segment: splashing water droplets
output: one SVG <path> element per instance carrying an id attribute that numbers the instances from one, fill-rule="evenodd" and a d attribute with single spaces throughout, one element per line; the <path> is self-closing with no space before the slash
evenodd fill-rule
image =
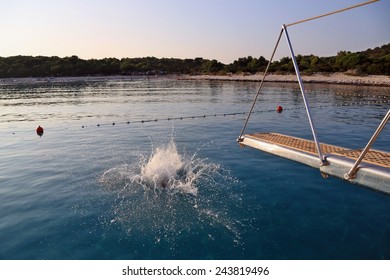
<path id="1" fill-rule="evenodd" d="M 138 155 L 138 160 L 132 164 L 124 164 L 110 169 L 104 172 L 99 181 L 109 191 L 121 190 L 125 192 L 133 192 L 135 187 L 140 186 L 145 190 L 152 190 L 155 192 L 166 191 L 172 194 L 178 193 L 191 194 L 196 196 L 198 192 L 197 184 L 202 178 L 207 177 L 219 168 L 219 166 L 201 159 L 196 158 L 196 153 L 191 157 L 183 156 L 178 153 L 176 145 L 172 138 L 167 145 L 160 146 L 153 150 L 149 157 L 142 155 Z"/>
<path id="2" fill-rule="evenodd" d="M 214 240 L 218 232 L 228 232 L 225 234 L 231 235 L 231 240 L 240 240 L 240 227 L 237 221 L 241 219 L 234 216 L 239 212 L 232 209 L 241 205 L 234 189 L 239 183 L 217 164 L 211 163 L 206 158 L 201 158 L 195 153 L 191 156 L 179 153 L 173 138 L 166 144 L 157 146 L 147 155 L 137 154 L 138 158 L 129 163 L 112 168 L 103 173 L 99 181 L 106 191 L 117 193 L 110 225 L 114 222 L 123 225 L 131 237 L 140 236 L 154 240 L 156 244 L 168 243 L 171 247 L 185 236 L 204 236 L 205 240 Z"/>
<path id="3" fill-rule="evenodd" d="M 188 180 L 187 176 L 191 176 L 191 174 L 187 174 L 185 170 L 182 170 L 186 165 L 182 158 L 177 151 L 175 144 L 172 139 L 166 147 L 157 148 L 151 155 L 147 163 L 142 166 L 141 171 L 141 178 L 143 182 L 147 185 L 155 187 L 155 188 L 160 187 L 169 188 L 182 187 Z M 192 186 L 186 186 L 191 188 Z"/>

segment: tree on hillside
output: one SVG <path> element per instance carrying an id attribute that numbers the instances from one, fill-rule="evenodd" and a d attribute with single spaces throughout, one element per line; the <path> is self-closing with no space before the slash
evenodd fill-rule
<path id="1" fill-rule="evenodd" d="M 98 75 L 139 75 L 164 73 L 165 74 L 202 74 L 247 73 L 253 74 L 265 71 L 268 61 L 262 56 L 256 58 L 249 56 L 240 58 L 229 64 L 224 64 L 214 59 L 210 60 L 199 57 L 193 59 L 163 58 L 150 57 L 138 58 L 124 58 L 120 60 L 116 58 L 91 59 L 85 60 L 74 55 L 69 57 L 60 58 L 56 56 L 49 57 L 39 56 L 22 56 L 0 57 L 0 78 L 16 77 L 75 76 Z M 328 57 L 320 57 L 313 55 L 297 55 L 297 61 L 300 69 L 303 73 L 328 72 L 341 72 L 350 71 L 357 74 L 363 74 L 390 75 L 390 44 L 360 52 L 339 51 L 336 56 Z M 290 57 L 284 57 L 271 63 L 270 72 L 290 73 L 295 71 Z"/>

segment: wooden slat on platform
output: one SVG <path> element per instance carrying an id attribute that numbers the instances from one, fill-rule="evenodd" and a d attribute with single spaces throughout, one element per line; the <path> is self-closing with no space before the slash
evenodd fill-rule
<path id="1" fill-rule="evenodd" d="M 326 174 L 332 176 L 368 187 L 380 191 L 390 194 L 390 153 L 376 150 L 369 150 L 364 159 L 360 164 L 354 177 L 350 178 L 345 176 L 353 166 L 360 154 L 362 150 L 352 150 L 337 146 L 326 144 L 320 144 L 323 153 L 328 163 L 325 165 L 320 162 L 314 141 L 299 138 L 275 133 L 254 133 L 245 135 L 239 142 L 241 146 L 247 146 L 284 158 L 289 159 L 319 169 L 322 174 Z"/>
<path id="2" fill-rule="evenodd" d="M 299 138 L 280 134 L 276 133 L 254 133 L 247 135 L 255 139 L 268 142 L 268 143 L 280 145 L 292 149 L 305 152 L 312 154 L 318 154 L 314 141 Z M 362 150 L 352 150 L 337 146 L 322 143 L 320 144 L 323 154 L 334 154 L 347 157 L 356 160 L 359 156 Z M 375 165 L 379 165 L 385 167 L 390 168 L 390 153 L 374 150 L 370 150 L 365 156 L 364 161 Z"/>
<path id="3" fill-rule="evenodd" d="M 364 162 L 368 162 L 373 164 L 378 165 L 385 167 L 390 168 L 390 153 L 374 150 L 369 150 L 369 151 L 365 156 L 363 160 Z M 358 149 L 360 150 L 350 150 L 338 151 L 334 153 L 337 154 L 351 158 L 356 159 L 357 159 L 362 151 L 362 149 Z"/>

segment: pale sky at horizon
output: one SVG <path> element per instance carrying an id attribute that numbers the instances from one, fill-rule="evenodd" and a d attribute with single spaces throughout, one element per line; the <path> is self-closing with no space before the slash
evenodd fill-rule
<path id="1" fill-rule="evenodd" d="M 249 56 L 269 58 L 282 25 L 360 3 L 366 0 L 262 0 L 130 0 L 112 0 L 108 1 L 88 0 L 0 0 L 0 33 L 2 37 L 0 45 L 0 57 L 19 55 L 67 56 L 76 55 L 83 59 L 111 57 L 121 58 L 154 56 L 160 58 L 192 58 L 201 57 L 209 59 L 216 59 L 224 63 L 230 63 L 239 58 Z M 293 26 L 288 29 L 296 54 L 313 54 L 321 56 L 336 55 L 339 50 L 360 51 L 390 43 L 390 0 L 382 0 L 375 3 L 311 22 Z M 276 59 L 288 55 L 284 38 L 277 53 Z"/>

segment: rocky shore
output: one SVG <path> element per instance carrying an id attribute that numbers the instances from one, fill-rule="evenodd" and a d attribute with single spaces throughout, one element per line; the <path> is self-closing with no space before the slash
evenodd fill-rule
<path id="1" fill-rule="evenodd" d="M 343 85 L 351 85 L 374 86 L 383 86 L 390 87 L 390 76 L 382 75 L 377 75 L 357 76 L 349 75 L 341 73 L 335 73 L 333 74 L 323 74 L 303 75 L 302 79 L 304 83 L 338 84 Z M 222 76 L 206 75 L 193 75 L 195 76 L 187 75 L 182 76 L 178 79 L 189 80 L 209 80 L 232 81 L 247 81 L 260 82 L 263 77 L 263 73 L 259 73 L 254 75 L 226 75 Z M 296 83 L 297 79 L 296 75 L 292 74 L 281 75 L 277 74 L 268 74 L 265 79 L 265 82 L 292 83 L 292 82 Z"/>

